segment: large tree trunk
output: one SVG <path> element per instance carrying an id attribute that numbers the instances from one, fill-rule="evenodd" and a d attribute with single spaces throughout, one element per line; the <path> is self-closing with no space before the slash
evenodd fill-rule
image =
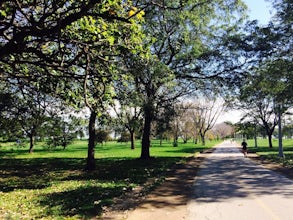
<path id="1" fill-rule="evenodd" d="M 201 137 L 202 145 L 205 146 L 205 134 L 201 134 Z"/>
<path id="2" fill-rule="evenodd" d="M 141 157 L 139 158 L 144 159 L 150 159 L 150 141 L 151 129 L 152 117 L 152 113 L 150 108 L 146 107 L 145 110 L 144 114 L 145 114 L 144 118 L 144 122 L 143 135 L 142 140 Z"/>
<path id="3" fill-rule="evenodd" d="M 256 126 L 255 124 L 254 131 L 254 137 L 255 147 L 257 148 L 258 147 L 257 140 L 257 131 Z"/>
<path id="4" fill-rule="evenodd" d="M 257 141 L 257 136 L 255 134 L 254 138 L 255 148 L 259 147 L 258 146 Z"/>
<path id="5" fill-rule="evenodd" d="M 95 169 L 95 155 L 94 157 L 95 151 L 95 126 L 96 116 L 96 112 L 92 111 L 91 112 L 89 122 L 89 131 L 88 148 L 88 154 L 87 159 L 86 170 L 87 170 L 91 171 Z"/>
<path id="6" fill-rule="evenodd" d="M 273 148 L 272 140 L 272 136 L 274 131 L 275 125 L 272 127 L 269 126 L 267 122 L 264 122 L 264 126 L 267 136 L 268 136 L 269 148 Z"/>
<path id="7" fill-rule="evenodd" d="M 29 153 L 33 153 L 34 141 L 34 135 L 32 132 L 29 136 L 30 140 L 30 144 Z"/>
<path id="8" fill-rule="evenodd" d="M 135 133 L 132 131 L 130 131 L 131 145 L 131 149 L 135 149 Z"/>
<path id="9" fill-rule="evenodd" d="M 269 148 L 273 148 L 272 139 L 272 134 L 268 134 Z"/>
<path id="10" fill-rule="evenodd" d="M 184 135 L 183 142 L 184 140 L 184 144 L 186 144 L 188 141 L 188 136 L 186 135 Z"/>
<path id="11" fill-rule="evenodd" d="M 174 136 L 173 147 L 178 147 L 178 137 L 177 132 Z"/>
<path id="12" fill-rule="evenodd" d="M 268 136 L 269 148 L 273 148 L 272 137 L 274 129 L 271 129 L 267 126 L 266 125 L 265 129 Z"/>

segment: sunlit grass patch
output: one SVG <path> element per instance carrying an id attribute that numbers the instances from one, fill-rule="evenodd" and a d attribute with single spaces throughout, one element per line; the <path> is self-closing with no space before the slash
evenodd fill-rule
<path id="1" fill-rule="evenodd" d="M 283 145 L 283 152 L 285 156 L 284 158 L 280 157 L 279 158 L 279 154 L 278 139 L 273 139 L 273 148 L 269 148 L 268 145 L 268 140 L 264 139 L 258 139 L 258 147 L 255 147 L 255 145 L 254 140 L 248 140 L 249 149 L 254 152 L 258 154 L 262 157 L 269 160 L 283 165 L 284 166 L 289 167 L 293 167 L 293 139 L 283 139 L 282 141 Z"/>
<path id="2" fill-rule="evenodd" d="M 50 218 L 54 219 L 60 216 L 71 218 L 76 217 L 76 219 L 80 219 L 84 216 L 95 216 L 100 214 L 103 206 L 108 204 L 111 202 L 111 198 L 121 195 L 126 187 L 132 187 L 122 182 L 104 182 L 89 180 L 91 181 L 73 181 L 57 182 L 46 188 L 30 190 L 26 189 L 19 190 L 15 190 L 9 193 L 1 193 L 0 203 L 1 207 L 0 217 L 10 219 L 26 219 L 36 218 L 38 219 L 43 218 L 47 219 Z M 1 212 L 8 209 L 10 211 Z"/>

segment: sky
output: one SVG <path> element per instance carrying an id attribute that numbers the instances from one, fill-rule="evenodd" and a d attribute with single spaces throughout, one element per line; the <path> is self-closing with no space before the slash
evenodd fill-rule
<path id="1" fill-rule="evenodd" d="M 260 24 L 262 24 L 263 25 L 268 23 L 271 17 L 271 12 L 272 10 L 271 3 L 267 1 L 263 0 L 242 0 L 247 4 L 249 12 L 248 13 L 250 17 L 251 20 L 258 20 Z"/>

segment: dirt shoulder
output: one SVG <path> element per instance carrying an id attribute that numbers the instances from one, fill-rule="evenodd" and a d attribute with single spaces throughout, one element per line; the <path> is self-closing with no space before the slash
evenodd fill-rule
<path id="1" fill-rule="evenodd" d="M 286 167 L 281 164 L 273 162 L 262 157 L 254 153 L 250 153 L 249 152 L 248 157 L 257 163 L 262 165 L 262 166 L 266 168 L 274 171 L 281 174 L 290 179 L 293 180 L 293 168 Z"/>

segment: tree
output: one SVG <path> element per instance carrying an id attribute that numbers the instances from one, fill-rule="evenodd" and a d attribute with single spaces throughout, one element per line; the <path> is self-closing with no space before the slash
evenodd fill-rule
<path id="1" fill-rule="evenodd" d="M 282 140 L 282 129 L 281 127 L 282 119 L 292 105 L 293 85 L 292 86 L 293 76 L 293 67 L 292 62 L 286 59 L 274 59 L 273 61 L 269 61 L 265 63 L 260 67 L 259 72 L 261 72 L 255 75 L 259 79 L 256 81 L 260 82 L 261 89 L 265 97 L 269 97 L 273 106 L 274 112 L 277 119 L 279 134 L 278 133 L 279 139 L 279 156 L 283 157 Z M 269 136 L 269 146 L 272 147 L 272 144 L 270 138 L 270 134 Z M 269 134 L 268 130 L 267 126 L 264 126 L 268 134 Z"/>
<path id="2" fill-rule="evenodd" d="M 114 109 L 116 114 L 117 124 L 121 125 L 125 128 L 126 128 L 129 133 L 131 145 L 131 150 L 135 149 L 135 134 L 141 127 L 141 111 L 138 107 L 122 106 L 121 107 L 121 108 L 117 110 L 116 108 L 118 107 L 114 106 Z"/>
<path id="3" fill-rule="evenodd" d="M 251 121 L 256 122 L 262 126 L 265 130 L 268 137 L 269 143 L 269 148 L 273 147 L 272 142 L 272 136 L 275 128 L 278 123 L 278 117 L 276 105 L 275 100 L 270 94 L 266 92 L 266 88 L 264 87 L 265 79 L 263 82 L 263 77 L 258 77 L 252 76 L 254 77 L 249 77 L 242 87 L 240 91 L 239 104 L 239 108 L 248 112 L 244 116 L 244 118 L 249 118 Z"/>
<path id="4" fill-rule="evenodd" d="M 284 136 L 285 134 L 288 138 L 292 138 L 293 136 L 293 119 L 291 118 L 290 118 L 286 120 L 284 125 L 283 130 Z"/>
<path id="5" fill-rule="evenodd" d="M 95 170 L 95 159 L 94 155 L 96 130 L 96 121 L 99 120 L 100 125 L 106 117 L 108 108 L 113 101 L 115 94 L 114 86 L 115 81 L 119 79 L 119 69 L 123 60 L 122 54 L 138 53 L 143 49 L 141 45 L 141 40 L 143 36 L 140 27 L 140 23 L 144 19 L 135 19 L 129 20 L 130 24 L 115 22 L 109 22 L 102 19 L 95 20 L 92 16 L 87 16 L 75 22 L 69 27 L 67 27 L 64 37 L 65 41 L 70 43 L 70 45 L 75 54 L 72 57 L 71 63 L 75 65 L 69 69 L 69 75 L 74 76 L 72 85 L 76 87 L 75 91 L 71 91 L 73 101 L 78 106 L 86 106 L 90 113 L 88 129 L 89 136 L 88 147 L 88 153 L 86 170 Z M 116 2 L 112 4 L 103 5 L 103 9 L 114 7 L 120 15 L 127 14 L 128 6 L 119 4 Z M 69 99 L 68 94 L 65 98 Z"/>
<path id="6" fill-rule="evenodd" d="M 241 121 L 238 123 L 236 123 L 236 132 L 240 132 L 242 135 L 248 139 L 253 138 L 255 135 L 255 124 L 253 122 L 245 121 Z"/>
<path id="7" fill-rule="evenodd" d="M 19 81 L 14 88 L 10 88 L 15 91 L 16 91 L 13 96 L 13 105 L 11 109 L 9 109 L 10 115 L 9 113 L 10 120 L 14 121 L 15 124 L 18 124 L 24 134 L 29 138 L 30 142 L 29 152 L 32 153 L 33 151 L 36 136 L 37 136 L 45 122 L 48 120 L 48 113 L 50 109 L 56 101 L 56 100 L 49 96 L 39 91 L 31 84 L 30 87 Z"/>
<path id="8" fill-rule="evenodd" d="M 174 125 L 174 121 L 176 117 L 176 105 L 174 106 L 169 105 L 168 108 L 160 108 L 156 114 L 155 121 L 154 125 L 155 129 L 156 136 L 160 139 L 160 145 L 162 145 L 162 140 L 164 139 L 168 139 L 171 137 L 174 130 L 173 125 Z M 173 134 L 174 139 L 173 146 L 177 146 L 177 141 L 175 144 L 176 135 Z"/>
<path id="9" fill-rule="evenodd" d="M 82 1 L 38 1 L 5 1 L 0 2 L 3 7 L 0 11 L 1 20 L 0 55 L 1 80 L 12 82 L 21 78 L 29 84 L 36 82 L 46 86 L 42 87 L 43 91 L 52 94 L 52 87 L 54 96 L 64 99 L 68 104 L 73 105 L 77 108 L 81 108 L 85 105 L 90 109 L 91 113 L 89 121 L 89 146 L 87 164 L 88 171 L 94 169 L 94 154 L 95 126 L 97 115 L 99 119 L 114 95 L 113 89 L 113 82 L 117 75 L 118 63 L 122 61 L 119 57 L 121 53 L 136 53 L 142 48 L 140 24 L 143 20 L 141 11 L 128 15 L 131 8 L 131 2 L 111 1 L 100 2 L 90 0 Z"/>
<path id="10" fill-rule="evenodd" d="M 51 1 L 31 0 L 25 1 L 9 0 L 2 0 L 0 14 L 1 21 L 0 38 L 0 60 L 5 63 L 15 54 L 25 54 L 34 56 L 37 60 L 37 65 L 41 65 L 45 60 L 48 63 L 53 64 L 51 57 L 43 53 L 42 48 L 51 42 L 56 44 L 58 50 L 62 50 L 61 33 L 67 26 L 85 16 L 90 15 L 94 17 L 104 19 L 109 21 L 120 20 L 126 22 L 128 21 L 126 14 L 120 17 L 117 13 L 111 13 L 110 9 L 115 10 L 118 3 L 117 1 L 102 3 L 100 1 L 90 0 L 77 0 L 73 1 L 69 0 L 55 0 Z M 105 5 L 109 8 L 104 7 Z"/>
<path id="11" fill-rule="evenodd" d="M 102 143 L 108 141 L 109 141 L 110 137 L 109 135 L 109 131 L 103 130 L 104 129 L 99 129 L 97 130 L 96 131 L 95 139 L 96 143 L 104 144 Z"/>
<path id="12" fill-rule="evenodd" d="M 186 2 L 178 1 L 167 1 L 149 6 L 149 11 L 147 9 L 145 30 L 151 34 L 153 41 L 151 45 L 153 53 L 161 63 L 168 66 L 174 73 L 177 79 L 186 80 L 191 80 L 196 81 L 195 87 L 199 88 L 203 88 L 203 81 L 216 77 L 226 77 L 234 68 L 238 67 L 230 53 L 233 49 L 225 50 L 223 40 L 233 33 L 240 21 L 238 20 L 243 15 L 242 13 L 245 7 L 241 1 L 229 1 L 217 0 L 212 2 L 206 2 L 198 3 L 198 1 L 190 1 Z"/>
<path id="13" fill-rule="evenodd" d="M 180 106 L 175 106 L 175 116 L 171 122 L 171 129 L 173 137 L 173 147 L 177 147 L 178 145 L 178 140 L 181 134 L 181 129 L 180 129 L 181 127 L 180 126 L 181 120 L 180 120 L 182 116 L 182 108 L 178 107 Z"/>
<path id="14" fill-rule="evenodd" d="M 293 32 L 292 27 L 293 18 L 292 15 L 292 9 L 293 5 L 292 0 L 277 0 L 272 2 L 273 5 L 276 10 L 276 14 L 274 16 L 272 20 L 273 25 L 274 23 L 273 30 L 274 35 L 276 38 L 276 40 L 273 48 L 275 48 L 274 53 L 273 52 L 275 58 L 290 61 L 292 61 L 292 42 L 293 44 L 292 37 Z M 291 82 L 291 87 L 292 85 L 292 80 Z"/>
<path id="15" fill-rule="evenodd" d="M 142 109 L 141 104 L 140 95 L 136 89 L 132 77 L 125 75 L 123 80 L 123 76 L 116 80 L 114 84 L 116 95 L 115 100 L 118 101 L 113 103 L 112 107 L 115 113 L 116 122 L 116 126 L 120 127 L 123 133 L 126 129 L 129 133 L 131 144 L 131 149 L 135 149 L 135 136 L 141 131 L 142 125 Z M 127 80 L 128 77 L 132 80 Z M 125 132 L 123 135 L 125 136 Z"/>
<path id="16" fill-rule="evenodd" d="M 194 116 L 198 114 L 197 109 L 194 108 L 194 103 L 190 102 L 192 103 L 188 103 L 183 106 L 182 111 L 183 109 L 181 120 L 181 133 L 184 143 L 188 143 L 186 142 L 191 138 L 197 139 L 196 134 L 197 136 L 198 131 L 198 127 L 196 123 L 196 118 L 198 117 Z"/>
<path id="17" fill-rule="evenodd" d="M 14 120 L 15 116 L 14 114 L 15 110 L 14 106 L 15 102 L 15 95 L 9 88 L 6 84 L 2 84 L 0 90 L 0 129 L 1 137 L 2 137 L 4 141 L 17 141 L 15 140 L 20 139 L 23 137 L 23 133 L 19 123 L 18 123 Z"/>
<path id="18" fill-rule="evenodd" d="M 212 99 L 206 98 L 201 102 L 197 104 L 196 108 L 198 112 L 198 116 L 199 116 L 197 124 L 198 124 L 198 132 L 201 138 L 201 141 L 204 146 L 205 144 L 205 137 L 207 132 L 212 129 L 217 121 L 218 118 L 223 111 L 224 107 L 222 104 L 217 103 L 217 99 Z"/>
<path id="19" fill-rule="evenodd" d="M 174 76 L 170 70 L 164 65 L 159 62 L 153 57 L 147 58 L 132 57 L 127 64 L 127 69 L 131 73 L 132 77 L 132 82 L 136 91 L 139 96 L 140 101 L 144 119 L 143 126 L 142 144 L 141 159 L 150 159 L 150 140 L 152 124 L 156 118 L 156 116 L 160 110 L 172 108 L 177 98 L 183 96 L 183 94 L 187 94 L 187 88 L 175 80 Z"/>
<path id="20" fill-rule="evenodd" d="M 177 98 L 191 93 L 192 89 L 201 88 L 205 87 L 203 81 L 212 77 L 226 74 L 234 65 L 233 59 L 229 59 L 228 54 L 221 53 L 220 44 L 224 36 L 233 30 L 231 23 L 235 22 L 237 16 L 233 16 L 234 12 L 238 12 L 242 10 L 241 1 L 220 1 L 206 2 L 200 4 L 196 1 L 180 2 L 182 1 L 165 1 L 158 3 L 143 1 L 139 2 L 139 7 L 144 8 L 146 22 L 144 26 L 144 30 L 150 37 L 145 40 L 146 44 L 150 44 L 152 56 L 150 56 L 146 59 L 130 59 L 133 63 L 127 65 L 127 69 L 131 71 L 135 84 L 143 96 L 142 108 L 144 113 L 144 122 L 141 159 L 150 159 L 150 154 L 149 149 L 150 145 L 151 125 L 159 108 L 163 106 L 172 106 Z M 222 14 L 229 14 L 227 17 Z"/>
<path id="21" fill-rule="evenodd" d="M 282 59 L 275 59 L 275 60 L 267 62 L 258 69 L 259 73 L 254 75 L 254 77 L 259 77 L 258 82 L 260 82 L 263 91 L 267 94 L 274 98 L 275 102 L 282 105 L 282 113 L 286 112 L 286 111 L 293 103 L 292 98 L 293 92 L 293 66 L 291 61 Z"/>
<path id="22" fill-rule="evenodd" d="M 45 131 L 46 142 L 49 147 L 53 147 L 55 148 L 59 146 L 63 146 L 64 151 L 68 145 L 73 142 L 73 141 L 77 136 L 79 129 L 80 124 L 80 120 L 76 117 L 72 115 L 60 114 L 55 115 L 55 111 L 53 116 L 52 113 L 50 117 L 47 121 L 45 126 L 46 132 Z"/>
<path id="23" fill-rule="evenodd" d="M 193 124 L 191 119 L 192 117 L 191 113 L 192 109 L 192 104 L 184 101 L 180 103 L 175 105 L 174 112 L 175 110 L 174 116 L 170 119 L 174 119 L 171 121 L 173 137 L 174 139 L 173 146 L 178 146 L 178 138 L 182 136 L 184 143 L 187 143 L 188 139 L 192 137 L 191 135 L 192 133 L 193 128 Z"/>
<path id="24" fill-rule="evenodd" d="M 266 57 L 264 62 L 259 63 L 258 66 L 250 70 L 250 75 L 245 78 L 242 82 L 237 93 L 235 93 L 238 101 L 235 102 L 238 109 L 246 110 L 246 116 L 251 122 L 256 122 L 264 128 L 269 140 L 269 147 L 272 147 L 272 136 L 275 128 L 278 123 L 278 114 L 285 114 L 292 104 L 292 99 L 290 98 L 292 95 L 291 85 L 292 77 L 292 64 L 285 59 L 268 58 Z"/>
<path id="25" fill-rule="evenodd" d="M 223 122 L 219 124 L 214 125 L 213 131 L 217 137 L 222 139 L 225 138 L 232 138 L 234 137 L 235 129 L 235 125 L 233 123 L 229 122 Z"/>
<path id="26" fill-rule="evenodd" d="M 58 87 L 61 91 L 67 89 L 63 82 L 71 78 L 81 78 L 72 69 L 76 68 L 75 64 L 82 54 L 82 51 L 75 46 L 77 41 L 82 44 L 83 38 L 77 39 L 74 44 L 67 36 L 73 32 L 69 31 L 72 24 L 80 21 L 84 23 L 88 22 L 89 18 L 96 18 L 102 27 L 107 22 L 121 21 L 123 23 L 130 23 L 127 13 L 128 8 L 126 4 L 122 6 L 118 1 L 107 1 L 102 3 L 91 0 L 82 0 L 73 1 L 69 0 L 47 1 L 36 0 L 18 1 L 14 0 L 10 1 L 4 0 L 1 3 L 0 15 L 1 19 L 0 38 L 0 58 L 1 80 L 12 83 L 20 78 L 28 82 L 38 82 L 42 81 L 43 85 L 49 84 L 54 88 Z M 106 30 L 94 29 L 96 36 L 101 33 L 108 34 Z M 88 29 L 88 33 L 94 30 L 88 25 L 84 25 L 83 30 Z M 110 9 L 119 11 L 121 13 L 110 13 Z M 77 28 L 73 30 L 78 32 Z M 108 29 L 106 25 L 104 29 Z M 99 41 L 98 39 L 93 41 Z"/>

